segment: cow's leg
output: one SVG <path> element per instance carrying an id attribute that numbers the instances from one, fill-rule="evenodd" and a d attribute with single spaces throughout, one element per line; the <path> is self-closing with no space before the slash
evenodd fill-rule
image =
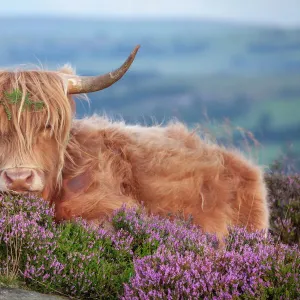
<path id="1" fill-rule="evenodd" d="M 113 211 L 121 207 L 125 204 L 127 208 L 128 207 L 133 207 L 138 206 L 138 202 L 132 198 L 124 195 L 119 195 L 112 193 L 108 194 L 92 193 L 88 193 L 86 194 L 75 196 L 69 198 L 65 198 L 62 200 L 55 203 L 55 215 L 57 221 L 64 220 L 68 220 L 73 218 L 80 217 L 88 221 L 101 222 L 106 220 L 112 215 Z"/>

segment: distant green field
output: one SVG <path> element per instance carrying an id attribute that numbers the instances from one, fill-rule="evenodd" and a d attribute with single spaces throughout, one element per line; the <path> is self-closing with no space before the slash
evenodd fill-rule
<path id="1" fill-rule="evenodd" d="M 232 119 L 232 122 L 237 125 L 250 129 L 255 128 L 261 121 L 264 116 L 268 115 L 268 120 L 269 120 L 267 125 L 275 129 L 291 126 L 299 125 L 300 121 L 300 103 L 299 99 L 290 100 L 292 99 L 285 100 L 283 99 L 279 99 L 277 100 L 273 100 L 263 101 L 259 103 L 255 103 L 246 115 Z"/>

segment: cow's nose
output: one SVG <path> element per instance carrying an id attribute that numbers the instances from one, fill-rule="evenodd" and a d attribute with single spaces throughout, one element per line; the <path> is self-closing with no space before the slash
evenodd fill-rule
<path id="1" fill-rule="evenodd" d="M 33 182 L 34 177 L 34 173 L 32 170 L 23 168 L 14 168 L 16 169 L 11 169 L 3 171 L 3 176 L 5 180 L 6 184 L 9 189 L 17 192 L 21 192 L 28 191 Z"/>

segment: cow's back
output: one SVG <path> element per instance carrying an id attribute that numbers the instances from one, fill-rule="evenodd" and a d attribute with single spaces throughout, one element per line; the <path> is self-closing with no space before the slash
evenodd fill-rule
<path id="1" fill-rule="evenodd" d="M 227 232 L 226 225 L 242 225 L 254 229 L 267 229 L 269 225 L 269 215 L 267 203 L 267 194 L 262 170 L 235 150 L 229 151 L 224 148 L 201 139 L 195 132 L 188 131 L 186 127 L 179 123 L 175 123 L 165 127 L 155 139 L 145 137 L 138 139 L 133 160 L 134 172 L 139 180 L 140 197 L 152 213 L 166 214 L 179 211 L 184 212 L 185 215 L 192 214 L 195 222 L 201 225 L 206 231 L 219 232 Z"/>

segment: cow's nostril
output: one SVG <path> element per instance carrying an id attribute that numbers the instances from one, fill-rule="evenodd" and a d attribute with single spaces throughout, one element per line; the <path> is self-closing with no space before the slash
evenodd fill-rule
<path id="1" fill-rule="evenodd" d="M 34 175 L 33 176 L 33 171 L 30 171 L 30 173 L 25 180 L 27 184 L 32 184 Z"/>
<path id="2" fill-rule="evenodd" d="M 4 177 L 7 184 L 12 184 L 14 180 L 8 175 L 6 171 L 4 171 Z"/>

